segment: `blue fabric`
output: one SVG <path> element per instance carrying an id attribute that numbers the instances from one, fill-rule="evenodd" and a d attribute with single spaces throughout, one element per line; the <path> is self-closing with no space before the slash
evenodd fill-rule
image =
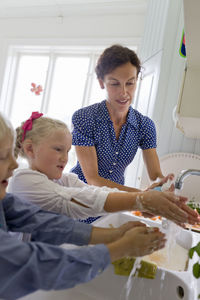
<path id="1" fill-rule="evenodd" d="M 131 163 L 135 156 L 139 147 L 143 150 L 152 148 L 156 148 L 156 131 L 155 126 L 152 120 L 130 107 L 129 110 L 126 123 L 122 127 L 118 141 L 116 138 L 115 131 L 106 106 L 106 100 L 103 101 L 81 109 L 75 112 L 72 118 L 73 127 L 72 140 L 72 145 L 85 146 L 95 146 L 98 159 L 98 171 L 100 176 L 120 184 L 124 185 L 124 173 L 127 166 Z M 80 180 L 86 181 L 80 165 L 77 161 L 77 165 L 70 171 L 77 174 Z"/>
<path id="2" fill-rule="evenodd" d="M 160 186 L 156 186 L 158 187 L 154 187 L 153 190 L 161 191 L 162 189 L 162 187 Z"/>
<path id="3" fill-rule="evenodd" d="M 78 220 L 81 222 L 85 223 L 90 224 L 97 220 L 98 219 L 102 217 L 100 216 L 96 217 L 87 217 L 89 218 L 82 220 Z"/>
<path id="4" fill-rule="evenodd" d="M 83 245 L 88 244 L 91 232 L 91 225 L 86 224 L 75 221 L 63 215 L 58 215 L 54 213 L 41 211 L 39 207 L 35 206 L 29 202 L 23 202 L 18 198 L 8 193 L 5 198 L 0 203 L 0 280 L 0 298 L 7 299 L 16 299 L 39 289 L 49 290 L 53 290 L 70 288 L 77 284 L 89 281 L 106 268 L 110 262 L 109 252 L 106 246 L 101 244 L 91 247 L 84 247 L 68 250 L 55 246 L 65 243 L 71 243 L 79 245 Z M 16 232 L 27 232 L 32 234 L 33 241 L 25 243 L 9 235 L 8 230 Z"/>

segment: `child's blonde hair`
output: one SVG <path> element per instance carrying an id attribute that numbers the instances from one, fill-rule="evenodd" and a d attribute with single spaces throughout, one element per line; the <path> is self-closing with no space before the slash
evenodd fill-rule
<path id="1" fill-rule="evenodd" d="M 15 134 L 14 135 L 14 130 L 11 123 L 6 119 L 6 116 L 5 118 L 1 112 L 0 115 L 0 141 L 2 140 L 6 137 L 14 138 Z"/>
<path id="2" fill-rule="evenodd" d="M 42 138 L 43 139 L 45 137 L 50 136 L 54 130 L 61 129 L 66 130 L 70 135 L 70 132 L 66 124 L 63 122 L 59 120 L 54 119 L 47 117 L 40 117 L 32 121 L 32 128 L 31 130 L 27 130 L 25 136 L 24 141 L 22 141 L 23 134 L 24 132 L 22 128 L 22 127 L 25 122 L 22 122 L 20 127 L 16 128 L 17 138 L 16 136 L 15 153 L 16 158 L 19 154 L 22 157 L 26 158 L 26 156 L 23 150 L 23 143 L 26 139 L 30 139 L 34 144 L 38 144 Z"/>

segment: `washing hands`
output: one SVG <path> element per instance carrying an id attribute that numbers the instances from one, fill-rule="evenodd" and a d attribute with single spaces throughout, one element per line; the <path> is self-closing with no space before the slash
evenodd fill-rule
<path id="1" fill-rule="evenodd" d="M 152 190 L 167 191 L 174 192 L 175 188 L 174 182 L 174 178 L 175 178 L 173 173 L 168 174 L 166 177 L 160 178 L 159 179 L 159 180 L 155 182 L 150 186 L 146 189 L 146 191 L 150 190 L 154 189 Z"/>
<path id="2" fill-rule="evenodd" d="M 163 191 L 167 191 L 174 192 L 175 188 L 174 181 L 174 174 L 170 173 L 165 177 L 156 182 L 155 182 L 144 191 L 146 191 L 155 190 L 165 192 Z M 146 218 L 155 218 L 157 217 L 153 214 L 145 212 L 141 212 L 142 216 Z"/>
<path id="3" fill-rule="evenodd" d="M 148 200 L 149 203 L 154 203 L 154 209 L 149 209 L 142 211 L 142 216 L 151 218 L 157 216 L 161 216 L 168 219 L 173 221 L 178 225 L 184 228 L 186 227 L 185 223 L 192 224 L 192 225 L 200 223 L 200 216 L 198 213 L 191 210 L 186 203 L 189 199 L 185 197 L 175 195 L 174 190 L 175 192 L 174 183 L 174 174 L 170 174 L 164 178 L 158 183 L 153 186 L 152 184 L 153 189 L 148 190 L 151 194 L 151 196 Z M 167 198 L 171 202 L 170 208 L 168 203 L 166 207 L 162 205 L 163 203 L 159 201 L 155 205 L 156 197 L 156 193 L 162 192 L 160 196 L 162 199 L 162 195 Z M 182 211 L 185 215 L 185 218 L 183 214 L 178 217 L 177 213 L 177 209 L 174 205 L 178 206 Z M 187 220 L 181 221 L 184 217 L 185 219 L 187 213 Z M 143 194 L 145 198 L 146 190 Z M 165 226 L 166 228 L 166 223 Z"/>

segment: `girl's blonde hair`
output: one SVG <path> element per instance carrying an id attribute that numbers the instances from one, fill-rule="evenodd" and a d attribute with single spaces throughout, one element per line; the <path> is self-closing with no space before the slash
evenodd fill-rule
<path id="1" fill-rule="evenodd" d="M 14 138 L 15 134 L 14 135 L 14 130 L 11 123 L 10 123 L 2 113 L 0 113 L 0 141 L 5 138 L 7 137 Z"/>
<path id="2" fill-rule="evenodd" d="M 23 150 L 23 143 L 28 139 L 30 139 L 34 144 L 38 144 L 42 139 L 47 137 L 51 135 L 54 130 L 61 129 L 65 130 L 69 133 L 70 133 L 69 129 L 65 123 L 59 120 L 54 119 L 47 117 L 41 117 L 32 121 L 32 129 L 27 131 L 26 132 L 25 136 L 24 141 L 22 141 L 23 131 L 22 127 L 25 122 L 22 122 L 20 127 L 16 128 L 17 138 L 16 136 L 15 153 L 15 157 L 18 157 L 19 154 L 22 157 L 26 158 L 26 156 Z"/>

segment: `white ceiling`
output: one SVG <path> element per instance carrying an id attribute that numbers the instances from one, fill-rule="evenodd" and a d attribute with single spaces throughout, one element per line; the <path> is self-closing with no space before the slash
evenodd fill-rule
<path id="1" fill-rule="evenodd" d="M 0 0 L 0 18 L 23 18 L 46 17 L 52 17 L 63 16 L 63 17 L 76 14 L 80 15 L 95 14 L 93 15 L 106 14 L 140 14 L 142 15 L 146 14 L 147 7 L 149 0 Z"/>

